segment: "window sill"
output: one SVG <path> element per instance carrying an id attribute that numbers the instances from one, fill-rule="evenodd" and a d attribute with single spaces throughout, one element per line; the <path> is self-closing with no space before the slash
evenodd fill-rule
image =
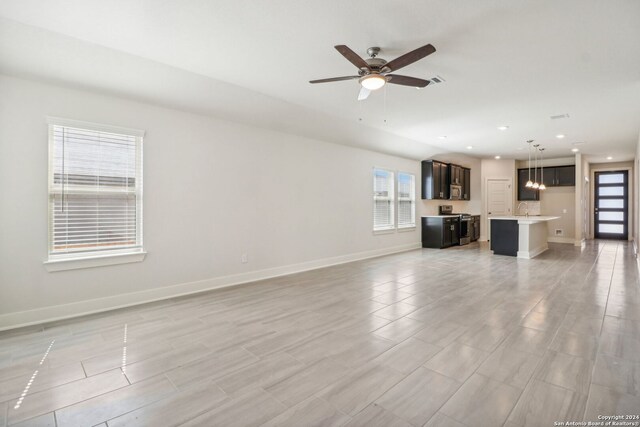
<path id="1" fill-rule="evenodd" d="M 400 227 L 398 228 L 398 232 L 410 232 L 415 231 L 417 227 L 415 226 L 412 226 L 408 227 Z"/>
<path id="2" fill-rule="evenodd" d="M 119 254 L 98 255 L 89 257 L 69 258 L 65 258 L 49 260 L 44 262 L 45 268 L 50 272 L 89 268 L 120 264 L 139 262 L 143 261 L 146 255 L 146 252 L 143 251 L 139 252 Z"/>
<path id="3" fill-rule="evenodd" d="M 395 226 L 394 228 L 384 229 L 377 230 L 373 230 L 373 234 L 375 235 L 386 234 L 390 234 L 395 232 L 396 230 Z"/>

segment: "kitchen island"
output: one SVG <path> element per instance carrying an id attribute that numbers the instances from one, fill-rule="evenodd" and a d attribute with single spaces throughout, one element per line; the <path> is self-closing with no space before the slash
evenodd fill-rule
<path id="1" fill-rule="evenodd" d="M 559 217 L 553 216 L 498 216 L 488 218 L 491 222 L 490 229 L 490 245 L 494 254 L 512 256 L 516 256 L 520 258 L 530 259 L 542 253 L 548 249 L 548 221 L 559 219 Z"/>

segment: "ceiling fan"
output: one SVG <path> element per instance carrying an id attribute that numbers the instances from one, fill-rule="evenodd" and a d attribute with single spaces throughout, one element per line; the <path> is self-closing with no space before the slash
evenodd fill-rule
<path id="1" fill-rule="evenodd" d="M 364 100 L 369 96 L 370 92 L 381 88 L 387 83 L 395 84 L 420 88 L 426 87 L 430 82 L 429 80 L 394 74 L 390 74 L 427 56 L 435 52 L 435 47 L 430 44 L 428 44 L 405 54 L 389 62 L 383 59 L 377 57 L 380 51 L 380 47 L 370 47 L 367 51 L 370 58 L 364 59 L 359 56 L 355 52 L 345 45 L 338 45 L 333 47 L 354 65 L 358 68 L 358 76 L 349 76 L 329 78 L 309 81 L 313 84 L 358 79 L 361 86 L 360 92 L 358 96 L 358 100 Z"/>

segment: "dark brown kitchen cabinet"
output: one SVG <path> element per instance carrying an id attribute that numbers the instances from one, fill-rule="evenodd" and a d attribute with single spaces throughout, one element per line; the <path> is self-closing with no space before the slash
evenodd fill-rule
<path id="1" fill-rule="evenodd" d="M 555 167 L 548 167 L 550 168 L 538 169 L 537 172 L 538 182 L 542 182 L 547 187 L 551 187 L 555 186 L 556 178 L 556 172 Z M 534 171 L 532 168 L 532 174 Z"/>
<path id="2" fill-rule="evenodd" d="M 560 166 L 531 169 L 530 174 L 531 180 L 541 182 L 547 187 L 571 186 L 575 186 L 575 165 L 569 165 L 565 166 Z M 539 190 L 535 190 L 524 186 L 529 179 L 529 169 L 518 169 L 518 201 L 535 201 L 539 200 Z"/>
<path id="3" fill-rule="evenodd" d="M 529 179 L 529 169 L 518 169 L 518 201 L 539 201 L 539 191 L 531 188 L 527 188 L 526 184 Z M 534 171 L 532 168 L 530 177 L 533 182 L 534 179 Z"/>
<path id="4" fill-rule="evenodd" d="M 447 164 L 433 160 L 424 160 L 422 163 L 422 199 L 449 199 L 449 169 Z"/>
<path id="5" fill-rule="evenodd" d="M 460 187 L 463 183 L 463 168 L 460 166 L 453 164 L 449 164 L 449 169 L 450 185 L 460 185 Z"/>
<path id="6" fill-rule="evenodd" d="M 471 170 L 467 168 L 454 164 L 449 164 L 449 185 L 456 185 L 461 187 L 461 193 L 460 200 L 470 200 Z"/>
<path id="7" fill-rule="evenodd" d="M 435 216 L 433 217 L 422 217 L 422 247 L 427 248 L 444 248 L 460 244 L 459 233 L 460 221 L 458 216 Z"/>
<path id="8" fill-rule="evenodd" d="M 539 177 L 543 175 L 542 180 L 546 187 L 569 186 L 575 186 L 575 165 L 569 165 L 567 166 L 545 167 L 543 170 L 538 168 L 538 175 Z"/>
<path id="9" fill-rule="evenodd" d="M 462 199 L 465 200 L 470 200 L 471 178 L 471 170 L 468 168 L 462 168 L 463 175 L 462 186 Z"/>
<path id="10" fill-rule="evenodd" d="M 479 240 L 480 235 L 480 216 L 478 215 L 472 215 L 469 222 L 469 228 L 470 226 L 469 233 L 470 240 L 471 242 Z"/>
<path id="11" fill-rule="evenodd" d="M 575 186 L 575 168 L 574 164 L 569 166 L 561 166 L 555 167 L 555 182 L 554 186 Z M 546 175 L 546 168 L 545 173 Z"/>

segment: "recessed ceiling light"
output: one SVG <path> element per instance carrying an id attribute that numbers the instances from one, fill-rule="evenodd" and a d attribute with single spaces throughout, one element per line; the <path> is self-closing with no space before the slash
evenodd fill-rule
<path id="1" fill-rule="evenodd" d="M 441 135 L 443 136 L 439 136 L 438 139 L 445 139 L 448 137 L 445 135 Z"/>
<path id="2" fill-rule="evenodd" d="M 495 155 L 495 159 L 499 160 L 500 158 L 501 160 L 501 156 L 497 155 L 496 157 Z"/>
<path id="3" fill-rule="evenodd" d="M 473 149 L 473 147 L 471 146 L 467 146 L 466 149 L 469 150 Z"/>
<path id="4" fill-rule="evenodd" d="M 507 130 L 508 128 L 509 130 L 509 126 L 507 126 L 501 125 L 503 126 L 498 126 L 497 129 L 503 131 Z"/>
<path id="5" fill-rule="evenodd" d="M 558 134 L 557 133 L 556 138 L 561 139 L 565 138 L 565 135 L 563 134 Z"/>
<path id="6" fill-rule="evenodd" d="M 579 151 L 579 149 L 578 148 L 574 148 L 570 150 L 575 153 Z"/>
<path id="7" fill-rule="evenodd" d="M 612 156 L 609 156 L 605 159 L 610 160 L 614 159 L 613 158 Z"/>

